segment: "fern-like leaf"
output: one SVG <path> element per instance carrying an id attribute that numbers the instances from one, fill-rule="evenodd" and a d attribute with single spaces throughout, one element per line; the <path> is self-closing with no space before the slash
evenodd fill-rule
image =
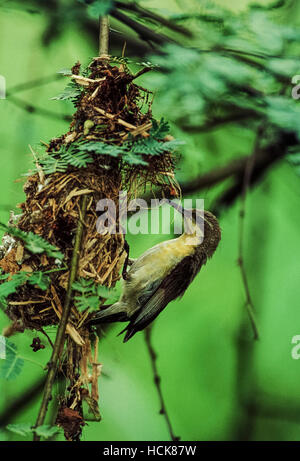
<path id="1" fill-rule="evenodd" d="M 81 95 L 81 91 L 80 86 L 75 83 L 76 82 L 70 82 L 65 88 L 63 92 L 58 95 L 51 98 L 51 100 L 71 100 L 71 101 L 75 100 Z"/>
<path id="2" fill-rule="evenodd" d="M 4 337 L 5 347 L 5 359 L 0 360 L 0 377 L 8 380 L 12 380 L 16 378 L 21 372 L 24 364 L 24 361 L 18 354 L 16 345 L 5 338 Z"/>
<path id="3" fill-rule="evenodd" d="M 67 151 L 67 152 L 61 154 L 61 159 L 69 165 L 79 168 L 84 168 L 86 167 L 88 163 L 92 163 L 93 162 L 93 158 L 88 154 L 84 152 L 76 152 L 72 153 Z"/>
<path id="4" fill-rule="evenodd" d="M 0 222 L 0 227 L 13 236 L 20 239 L 24 242 L 25 246 L 31 253 L 36 254 L 40 254 L 46 252 L 47 256 L 62 260 L 65 256 L 55 246 L 51 244 L 40 236 L 32 232 L 27 233 L 15 227 L 10 227 Z"/>
<path id="5" fill-rule="evenodd" d="M 101 142 L 87 142 L 89 143 L 85 143 L 80 146 L 80 151 L 84 152 L 88 152 L 96 154 L 107 155 L 109 155 L 113 157 L 118 157 L 118 155 L 123 153 L 124 149 L 118 146 Z"/>
<path id="6" fill-rule="evenodd" d="M 36 271 L 38 272 L 34 272 L 28 279 L 28 283 L 34 286 L 36 285 L 37 286 L 42 290 L 44 291 L 48 289 L 50 282 L 50 278 L 42 272 L 40 271 Z"/>
<path id="7" fill-rule="evenodd" d="M 16 274 L 12 275 L 10 280 L 3 282 L 0 286 L 0 299 L 2 303 L 5 303 L 6 298 L 10 295 L 16 292 L 18 288 L 24 284 L 27 280 L 27 276 L 26 272 L 23 272 L 23 271 Z"/>
<path id="8" fill-rule="evenodd" d="M 112 302 L 118 299 L 118 297 L 116 289 L 110 289 L 104 286 L 98 285 L 92 280 L 88 280 L 83 278 L 79 278 L 76 282 L 73 283 L 72 288 L 76 291 L 82 294 L 75 296 L 75 303 L 77 308 L 81 311 L 88 309 L 93 310 L 98 310 L 100 306 L 100 302 L 101 298 L 108 299 Z"/>

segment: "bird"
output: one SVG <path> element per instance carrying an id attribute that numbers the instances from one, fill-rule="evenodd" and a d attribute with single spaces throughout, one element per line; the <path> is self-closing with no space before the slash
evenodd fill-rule
<path id="1" fill-rule="evenodd" d="M 89 324 L 98 325 L 102 323 L 120 321 L 129 323 L 119 334 L 126 332 L 122 342 L 126 342 L 138 332 L 147 327 L 171 301 L 177 298 L 181 298 L 202 267 L 213 255 L 221 239 L 221 230 L 217 219 L 210 211 L 194 209 L 185 209 L 171 200 L 171 205 L 181 213 L 184 219 L 184 231 L 179 237 L 159 243 L 146 251 L 138 258 L 134 260 L 129 260 L 130 267 L 123 279 L 122 292 L 119 301 L 95 313 Z"/>

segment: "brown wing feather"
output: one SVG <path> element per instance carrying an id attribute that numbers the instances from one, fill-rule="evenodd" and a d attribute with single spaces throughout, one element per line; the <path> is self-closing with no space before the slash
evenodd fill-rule
<path id="1" fill-rule="evenodd" d="M 167 305 L 171 301 L 183 295 L 186 290 L 202 266 L 206 262 L 206 258 L 202 257 L 202 260 L 195 261 L 195 257 L 187 256 L 173 269 L 161 283 L 149 298 L 132 317 L 130 323 L 122 332 L 127 331 L 124 340 L 124 342 L 128 341 L 136 332 L 143 329 L 152 322 Z"/>

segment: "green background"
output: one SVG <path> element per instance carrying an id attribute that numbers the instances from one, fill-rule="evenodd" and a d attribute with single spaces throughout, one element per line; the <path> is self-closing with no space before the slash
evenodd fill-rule
<path id="1" fill-rule="evenodd" d="M 260 332 L 260 340 L 254 343 L 244 304 L 245 295 L 238 263 L 238 221 L 240 202 L 236 203 L 221 215 L 222 240 L 214 257 L 201 271 L 182 299 L 169 305 L 154 323 L 153 344 L 158 355 L 157 363 L 166 404 L 175 432 L 183 440 L 300 440 L 300 398 L 299 394 L 300 362 L 291 357 L 293 335 L 300 335 L 300 250 L 299 241 L 300 215 L 299 205 L 300 181 L 294 169 L 282 159 L 247 196 L 244 259 Z M 124 345 L 117 335 L 121 325 L 116 325 L 100 343 L 99 356 L 105 374 L 100 381 L 100 407 L 103 420 L 99 423 L 90 422 L 84 429 L 82 440 L 168 440 L 169 436 L 164 418 L 159 413 L 159 401 L 153 382 L 150 360 L 142 332 Z M 70 68 L 77 59 L 86 64 L 97 52 L 97 43 L 93 43 L 69 21 L 60 38 L 49 46 L 42 46 L 41 36 L 47 22 L 43 15 L 28 13 L 19 9 L 6 9 L 0 15 L 0 74 L 6 78 L 7 90 L 18 84 L 51 75 L 63 68 Z M 47 141 L 67 130 L 69 123 L 29 113 L 14 105 L 9 98 L 0 101 L 0 216 L 2 222 L 8 222 L 9 211 L 25 199 L 22 187 L 24 180 L 23 174 L 33 165 L 28 145 L 34 146 L 41 140 Z M 202 173 L 236 155 L 249 152 L 250 133 L 245 129 L 228 126 L 207 134 L 188 135 L 171 125 L 177 137 L 186 140 L 178 173 L 179 179 Z M 64 89 L 66 78 L 16 95 L 30 103 L 63 114 L 73 112 L 71 103 L 49 100 Z M 11 383 L 0 379 L 0 413 L 43 373 L 42 368 L 26 361 L 22 374 Z M 33 358 L 43 366 L 49 358 L 50 348 L 32 354 L 30 347 L 35 332 L 27 332 L 11 338 L 23 356 Z M 129 238 L 132 256 L 136 256 L 167 236 L 139 236 Z M 12 419 L 10 423 L 35 422 L 40 396 Z M 179 2 L 164 0 L 141 2 L 145 6 L 180 12 Z M 172 120 L 172 113 L 166 113 L 158 92 L 155 98 L 154 115 Z M 118 48 L 113 49 L 114 54 L 120 54 L 128 30 L 115 21 L 112 26 L 123 30 Z M 245 7 L 250 2 L 227 0 L 225 5 L 236 11 Z M 0 440 L 23 440 L 25 439 L 2 428 Z M 215 192 L 208 189 L 200 193 L 208 210 Z M 142 78 L 140 84 L 155 89 L 151 73 Z M 8 324 L 8 318 L 0 310 L 0 328 Z M 50 337 L 55 338 L 55 330 L 47 329 Z M 300 15 L 294 14 L 295 23 Z"/>

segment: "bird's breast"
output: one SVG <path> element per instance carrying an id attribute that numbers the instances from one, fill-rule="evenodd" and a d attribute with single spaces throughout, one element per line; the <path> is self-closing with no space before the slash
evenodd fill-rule
<path id="1" fill-rule="evenodd" d="M 136 300 L 136 296 L 148 290 L 150 285 L 153 285 L 153 283 L 157 286 L 185 257 L 190 255 L 196 250 L 193 246 L 187 244 L 183 234 L 178 238 L 166 241 L 159 244 L 146 251 L 141 257 L 136 260 L 129 270 L 127 279 L 124 283 L 123 301 L 127 302 L 130 300 L 135 306 Z"/>

